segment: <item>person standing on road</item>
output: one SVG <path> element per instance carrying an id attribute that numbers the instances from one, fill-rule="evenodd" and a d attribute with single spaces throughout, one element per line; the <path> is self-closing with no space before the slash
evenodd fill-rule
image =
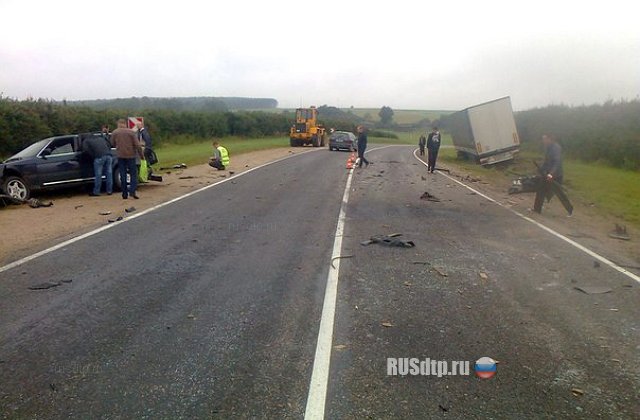
<path id="1" fill-rule="evenodd" d="M 441 136 L 439 131 L 437 127 L 433 127 L 432 132 L 428 136 L 426 146 L 428 150 L 428 172 L 433 173 L 436 167 L 436 162 L 440 146 L 441 140 Z"/>
<path id="2" fill-rule="evenodd" d="M 553 136 L 548 134 L 544 134 L 541 139 L 545 149 L 545 159 L 539 170 L 541 176 L 536 193 L 534 205 L 534 212 L 541 213 L 545 197 L 549 199 L 556 194 L 569 214 L 572 215 L 573 208 L 568 198 L 560 186 L 563 182 L 562 149 Z"/>
<path id="3" fill-rule="evenodd" d="M 210 158 L 209 165 L 219 170 L 224 170 L 230 163 L 229 153 L 226 148 L 222 146 L 215 140 L 213 143 L 213 147 L 214 157 Z"/>
<path id="4" fill-rule="evenodd" d="M 364 161 L 367 167 L 370 163 L 365 157 L 365 153 L 367 145 L 367 140 L 368 142 L 366 131 L 364 126 L 361 125 L 357 127 L 358 136 L 357 141 L 357 146 L 359 162 L 359 167 L 361 168 Z"/>
<path id="5" fill-rule="evenodd" d="M 102 184 L 102 175 L 105 174 L 106 180 L 106 193 L 111 196 L 113 189 L 113 170 L 112 172 L 113 159 L 111 151 L 111 145 L 106 137 L 102 134 L 90 134 L 83 139 L 82 146 L 82 150 L 86 153 L 93 159 L 94 177 L 94 184 L 93 191 L 88 195 L 93 196 L 100 196 Z"/>
<path id="6" fill-rule="evenodd" d="M 419 144 L 418 142 L 420 156 L 424 156 L 425 152 L 426 138 L 423 134 L 419 138 Z"/>
<path id="7" fill-rule="evenodd" d="M 124 118 L 117 121 L 118 128 L 111 133 L 111 143 L 116 148 L 118 160 L 119 171 L 122 189 L 122 195 L 123 199 L 127 199 L 129 194 L 136 199 L 140 198 L 136 193 L 138 176 L 136 162 L 136 158 L 144 159 L 142 150 L 138 141 L 136 134 L 133 130 L 127 128 Z M 127 172 L 129 173 L 130 179 L 130 185 L 127 184 Z"/>

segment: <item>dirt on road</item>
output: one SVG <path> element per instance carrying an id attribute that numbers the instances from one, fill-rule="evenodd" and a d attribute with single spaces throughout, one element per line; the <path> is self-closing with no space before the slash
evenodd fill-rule
<path id="1" fill-rule="evenodd" d="M 41 201 L 53 201 L 53 207 L 33 209 L 25 205 L 0 209 L 0 227 L 3 237 L 0 253 L 0 265 L 9 263 L 106 224 L 120 216 L 127 218 L 126 209 L 133 207 L 138 212 L 159 204 L 230 176 L 230 171 L 239 174 L 249 169 L 280 158 L 310 151 L 309 149 L 291 148 L 280 148 L 248 153 L 235 156 L 228 171 L 218 171 L 204 164 L 187 168 L 160 172 L 164 178 L 162 183 L 151 182 L 141 185 L 139 189 L 140 200 L 123 200 L 118 192 L 110 196 L 90 197 L 76 189 L 40 195 Z M 507 195 L 508 185 L 494 185 L 477 176 L 471 175 L 452 165 L 446 167 L 452 177 L 490 196 L 506 206 L 548 226 L 575 241 L 592 249 L 622 266 L 636 272 L 640 266 L 640 243 L 637 232 L 629 227 L 630 241 L 614 239 L 609 236 L 616 223 L 625 224 L 614 216 L 604 216 L 587 203 L 574 202 L 575 209 L 573 217 L 569 218 L 557 199 L 545 205 L 541 216 L 528 210 L 533 204 L 533 194 Z M 451 188 L 460 186 L 451 181 Z M 424 178 L 438 174 L 427 175 L 425 168 Z"/>

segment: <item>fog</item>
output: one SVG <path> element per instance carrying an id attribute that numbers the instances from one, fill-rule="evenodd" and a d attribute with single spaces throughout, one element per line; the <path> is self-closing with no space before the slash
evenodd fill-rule
<path id="1" fill-rule="evenodd" d="M 551 104 L 591 104 L 608 100 L 633 99 L 640 95 L 640 32 L 626 1 L 566 3 L 546 0 L 528 3 L 495 1 L 476 2 L 466 1 L 417 4 L 403 0 L 381 4 L 328 1 L 309 3 L 292 1 L 203 3 L 189 0 L 166 5 L 150 1 L 64 2 L 0 0 L 0 94 L 13 98 L 90 99 L 141 96 L 236 96 L 276 98 L 281 108 L 325 104 L 343 107 L 378 107 L 385 105 L 398 109 L 457 109 L 503 96 L 511 96 L 515 110 Z"/>

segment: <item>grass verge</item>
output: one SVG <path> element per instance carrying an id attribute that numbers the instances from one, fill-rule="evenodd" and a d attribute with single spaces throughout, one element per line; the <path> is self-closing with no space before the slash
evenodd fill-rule
<path id="1" fill-rule="evenodd" d="M 171 166 L 175 164 L 182 163 L 189 165 L 193 165 L 207 163 L 209 158 L 213 155 L 212 140 L 194 140 L 193 142 L 180 144 L 171 143 L 171 139 L 168 139 L 166 143 L 159 147 L 156 151 L 160 162 L 155 166 L 162 167 Z M 226 148 L 229 152 L 231 159 L 236 155 L 249 152 L 289 146 L 289 139 L 284 137 L 246 138 L 229 137 L 219 140 L 220 144 Z"/>
<path id="2" fill-rule="evenodd" d="M 636 227 L 640 227 L 640 176 L 640 172 L 620 169 L 598 164 L 586 163 L 565 159 L 563 163 L 565 186 L 571 200 L 586 206 L 593 206 L 599 214 L 606 214 L 615 216 Z M 512 180 L 520 175 L 529 175 L 537 173 L 532 160 L 543 161 L 542 155 L 534 152 L 521 152 L 513 162 L 483 167 L 472 162 L 457 160 L 455 149 L 441 149 L 439 160 L 455 164 L 471 174 L 479 176 L 497 186 L 503 185 L 506 192 Z"/>

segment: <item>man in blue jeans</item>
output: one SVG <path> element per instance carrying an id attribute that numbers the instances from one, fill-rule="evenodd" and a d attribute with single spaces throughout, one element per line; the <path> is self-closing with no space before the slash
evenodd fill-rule
<path id="1" fill-rule="evenodd" d="M 122 188 L 122 198 L 126 200 L 130 194 L 135 199 L 139 198 L 136 193 L 138 173 L 136 163 L 136 156 L 144 161 L 144 156 L 136 135 L 133 130 L 127 129 L 125 119 L 120 119 L 118 122 L 118 128 L 111 133 L 111 143 L 116 147 L 120 177 Z M 130 183 L 127 188 L 127 172 L 129 173 Z"/>
<path id="2" fill-rule="evenodd" d="M 101 191 L 102 183 L 102 177 L 104 172 L 106 179 L 106 193 L 111 196 L 113 189 L 113 175 L 112 171 L 113 159 L 111 152 L 111 145 L 108 140 L 104 135 L 94 134 L 90 134 L 83 139 L 82 148 L 83 152 L 87 153 L 93 160 L 94 174 L 94 186 L 93 191 L 88 195 L 93 196 L 99 196 Z"/>

